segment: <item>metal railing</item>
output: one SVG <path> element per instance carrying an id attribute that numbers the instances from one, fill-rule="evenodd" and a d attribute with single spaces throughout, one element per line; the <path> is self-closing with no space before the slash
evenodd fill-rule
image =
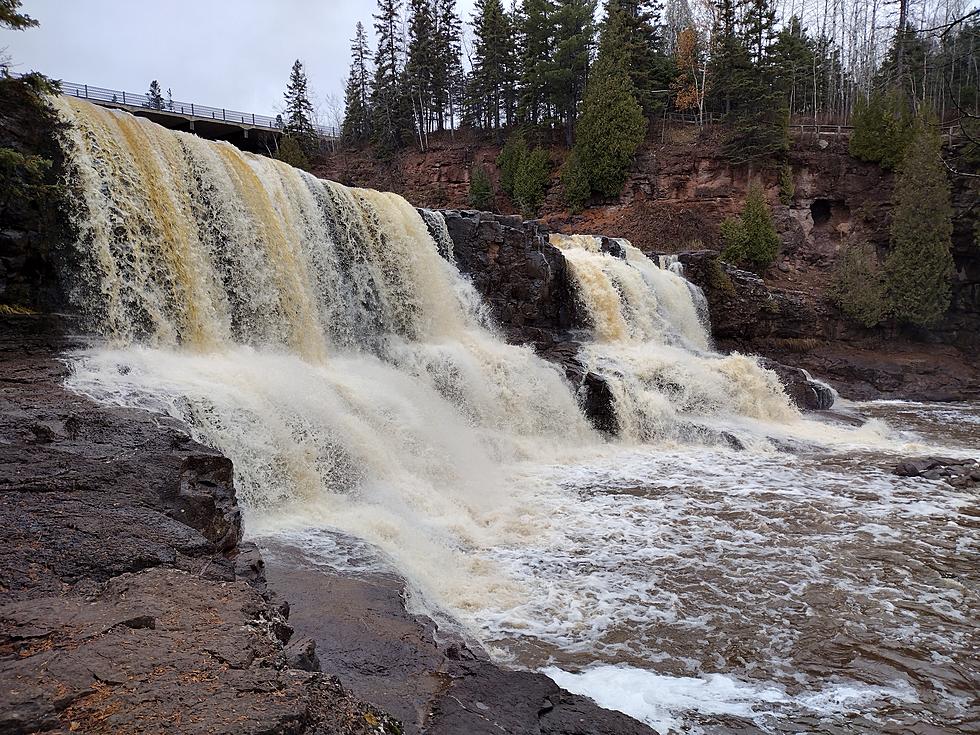
<path id="1" fill-rule="evenodd" d="M 165 99 L 156 103 L 147 95 L 110 89 L 90 85 L 61 81 L 62 93 L 103 105 L 145 110 L 158 113 L 179 115 L 197 120 L 211 120 L 249 127 L 275 131 L 282 131 L 281 118 L 201 105 L 194 103 Z M 339 132 L 336 127 L 315 125 L 315 129 L 320 136 L 329 139 L 339 138 Z"/>

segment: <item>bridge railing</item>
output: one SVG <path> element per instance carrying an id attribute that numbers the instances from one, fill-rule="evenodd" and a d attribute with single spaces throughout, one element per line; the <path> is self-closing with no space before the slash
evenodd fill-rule
<path id="1" fill-rule="evenodd" d="M 166 99 L 157 105 L 146 95 L 90 85 L 61 81 L 61 93 L 105 105 L 132 108 L 141 108 L 155 112 L 176 114 L 196 119 L 221 121 L 237 125 L 275 130 L 282 130 L 280 120 L 275 117 L 203 105 L 195 103 Z M 324 138 L 336 139 L 340 136 L 336 127 L 315 125 L 317 132 Z"/>

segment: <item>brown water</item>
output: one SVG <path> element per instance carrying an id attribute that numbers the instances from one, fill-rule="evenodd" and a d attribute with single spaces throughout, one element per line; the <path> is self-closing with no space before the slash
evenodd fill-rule
<path id="1" fill-rule="evenodd" d="M 493 550 L 490 555 L 534 591 L 522 605 L 474 615 L 499 656 L 518 665 L 547 669 L 561 684 L 644 719 L 661 732 L 979 732 L 977 634 L 980 580 L 978 491 L 890 473 L 899 457 L 884 450 L 797 449 L 765 455 L 704 449 L 628 452 L 577 468 L 554 468 L 554 478 L 578 496 L 578 503 L 554 509 L 554 526 L 532 547 Z M 980 454 L 980 406 L 875 403 L 860 409 L 949 454 Z"/>

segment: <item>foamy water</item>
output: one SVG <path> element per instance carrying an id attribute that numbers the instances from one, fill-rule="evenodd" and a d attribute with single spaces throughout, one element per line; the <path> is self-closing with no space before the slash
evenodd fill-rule
<path id="1" fill-rule="evenodd" d="M 875 417 L 858 428 L 799 415 L 773 374 L 750 357 L 713 353 L 698 293 L 669 261 L 663 269 L 624 241 L 621 259 L 602 252 L 595 237 L 560 239 L 593 331 L 578 357 L 610 382 L 623 438 L 609 441 L 590 428 L 562 371 L 526 349 L 502 342 L 471 284 L 456 269 L 441 214 L 418 212 L 400 197 L 328 183 L 271 160 L 80 102 L 59 100 L 59 112 L 74 125 L 64 141 L 79 238 L 71 297 L 106 343 L 70 357 L 69 387 L 100 401 L 169 415 L 233 460 L 247 535 L 284 538 L 346 573 L 392 569 L 407 578 L 414 606 L 464 628 L 505 663 L 545 670 L 558 681 L 666 731 L 840 727 L 872 733 L 926 720 L 938 726 L 971 722 L 977 549 L 975 496 L 934 481 L 896 478 L 889 469 L 901 457 L 932 452 L 968 457 L 976 452 L 977 408 L 890 404 L 851 407 Z M 727 450 L 726 433 L 747 449 Z"/>

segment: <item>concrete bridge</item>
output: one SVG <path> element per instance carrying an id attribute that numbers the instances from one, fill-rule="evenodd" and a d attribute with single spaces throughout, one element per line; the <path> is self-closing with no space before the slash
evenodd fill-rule
<path id="1" fill-rule="evenodd" d="M 83 99 L 102 106 L 124 110 L 138 116 L 145 117 L 167 128 L 192 132 L 204 138 L 215 140 L 226 140 L 245 150 L 266 153 L 275 149 L 276 140 L 283 132 L 280 121 L 273 117 L 192 103 L 166 99 L 161 104 L 156 104 L 146 95 L 68 82 L 61 82 L 62 94 Z M 331 144 L 339 139 L 339 132 L 335 127 L 315 126 L 318 134 L 326 143 Z"/>

